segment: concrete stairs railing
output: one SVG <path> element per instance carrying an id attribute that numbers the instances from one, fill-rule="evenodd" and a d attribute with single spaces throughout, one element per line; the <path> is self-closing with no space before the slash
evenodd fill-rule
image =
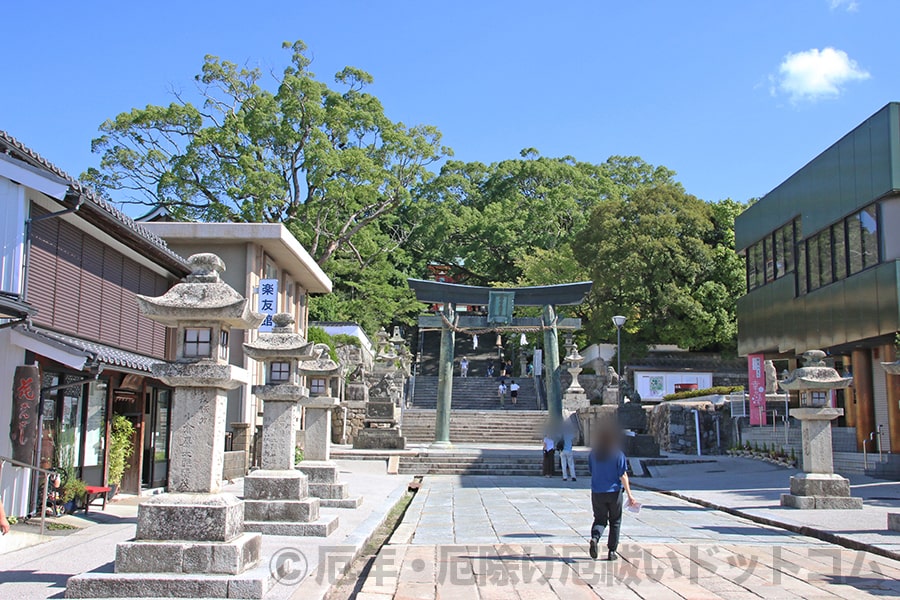
<path id="1" fill-rule="evenodd" d="M 451 410 L 473 410 L 488 411 L 501 410 L 497 392 L 500 379 L 474 376 L 465 378 L 457 377 L 453 378 Z M 411 406 L 418 409 L 435 409 L 437 402 L 438 377 L 425 375 L 416 377 L 414 393 Z M 514 379 L 520 386 L 516 405 L 512 405 L 508 392 L 505 401 L 504 409 L 529 410 L 538 410 L 538 399 L 533 380 L 528 378 Z"/>

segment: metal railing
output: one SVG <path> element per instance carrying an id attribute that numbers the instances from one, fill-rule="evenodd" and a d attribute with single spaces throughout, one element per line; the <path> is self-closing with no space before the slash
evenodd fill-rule
<path id="1" fill-rule="evenodd" d="M 0 456 L 0 474 L 2 474 L 2 469 L 5 463 L 9 463 L 16 467 L 24 468 L 44 474 L 44 482 L 43 489 L 40 512 L 41 518 L 41 528 L 40 535 L 44 536 L 45 530 L 45 523 L 46 507 L 49 484 L 49 477 L 53 474 L 50 470 L 46 470 L 5 456 Z"/>

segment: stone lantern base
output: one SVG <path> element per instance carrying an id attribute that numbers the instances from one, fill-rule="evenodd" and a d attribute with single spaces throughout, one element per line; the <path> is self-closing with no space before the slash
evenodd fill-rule
<path id="1" fill-rule="evenodd" d="M 347 484 L 339 481 L 338 465 L 331 461 L 308 461 L 304 460 L 295 468 L 308 477 L 308 487 L 310 496 L 317 498 L 322 506 L 340 508 L 358 508 L 362 503 L 362 496 L 349 497 Z"/>
<path id="2" fill-rule="evenodd" d="M 274 535 L 285 535 L 319 537 L 327 537 L 338 527 L 338 516 L 322 517 L 319 512 L 320 504 L 319 498 L 308 498 L 308 483 L 306 475 L 295 470 L 257 470 L 244 477 L 245 510 L 244 530 Z"/>
<path id="3" fill-rule="evenodd" d="M 781 506 L 804 509 L 863 509 L 862 499 L 857 497 L 851 497 L 850 492 L 849 480 L 837 474 L 803 473 L 791 477 L 790 482 L 791 494 L 781 494 Z"/>

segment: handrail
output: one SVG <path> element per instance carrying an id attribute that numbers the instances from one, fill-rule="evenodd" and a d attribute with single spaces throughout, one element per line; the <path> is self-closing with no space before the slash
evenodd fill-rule
<path id="1" fill-rule="evenodd" d="M 54 472 L 4 456 L 0 456 L 0 472 L 2 472 L 2 465 L 6 462 L 18 467 L 32 470 L 44 474 L 44 482 L 41 506 L 40 508 L 41 520 L 41 528 L 40 535 L 43 536 L 45 532 L 45 526 L 46 506 L 49 483 L 49 478 Z"/>

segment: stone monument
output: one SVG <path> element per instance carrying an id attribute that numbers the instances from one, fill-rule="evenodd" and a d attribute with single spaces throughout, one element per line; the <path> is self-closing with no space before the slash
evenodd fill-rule
<path id="1" fill-rule="evenodd" d="M 565 346 L 567 349 L 567 354 L 564 360 L 567 366 L 567 370 L 571 376 L 571 383 L 565 391 L 563 395 L 563 410 L 571 413 L 579 409 L 589 407 L 589 401 L 585 391 L 578 380 L 578 376 L 582 371 L 581 365 L 583 358 L 578 351 L 577 345 L 574 343 L 572 333 L 567 333 L 565 341 Z"/>
<path id="2" fill-rule="evenodd" d="M 329 357 L 330 349 L 326 344 L 315 344 L 314 349 L 314 358 L 299 362 L 299 373 L 307 378 L 309 390 L 309 397 L 301 400 L 305 413 L 305 436 L 304 459 L 295 467 L 308 477 L 308 490 L 310 495 L 319 498 L 322 506 L 344 508 L 356 508 L 362 503 L 362 497 L 349 497 L 346 483 L 339 482 L 337 466 L 330 458 L 332 411 L 339 403 L 336 393 L 340 384 L 340 366 Z"/>
<path id="3" fill-rule="evenodd" d="M 139 505 L 135 540 L 116 545 L 115 573 L 88 573 L 69 578 L 66 597 L 163 597 L 262 598 L 267 589 L 270 577 L 267 567 L 254 568 L 260 560 L 261 534 L 244 532 L 244 503 L 235 496 L 221 491 L 223 467 L 227 392 L 250 380 L 246 371 L 228 363 L 229 335 L 232 329 L 257 328 L 264 317 L 251 311 L 247 300 L 219 278 L 226 265 L 214 254 L 195 254 L 187 260 L 193 272 L 161 297 L 136 296 L 142 314 L 173 329 L 176 342 L 175 362 L 153 365 L 152 375 L 173 388 L 169 492 L 155 496 Z"/>
<path id="4" fill-rule="evenodd" d="M 602 405 L 619 405 L 619 391 L 620 379 L 619 375 L 611 365 L 608 365 L 606 371 L 606 381 L 602 393 Z"/>
<path id="5" fill-rule="evenodd" d="M 381 378 L 368 391 L 368 400 L 366 407 L 365 428 L 358 433 L 353 445 L 357 449 L 405 449 L 405 439 L 402 435 L 400 425 L 400 405 L 402 401 L 403 388 L 411 356 L 405 346 L 405 342 L 399 333 L 399 328 L 394 328 L 394 335 L 389 339 L 386 331 L 382 328 L 376 335 L 378 339 L 374 375 Z"/>
<path id="6" fill-rule="evenodd" d="M 316 358 L 313 344 L 306 341 L 302 335 L 293 331 L 294 320 L 290 314 L 280 313 L 273 316 L 274 329 L 269 333 L 260 333 L 256 340 L 243 344 L 246 355 L 263 363 L 266 383 L 253 386 L 252 391 L 263 403 L 263 420 L 261 468 L 250 473 L 244 478 L 245 518 L 245 530 L 277 535 L 314 536 L 324 537 L 333 532 L 339 523 L 336 516 L 320 518 L 320 499 L 308 497 L 308 479 L 306 474 L 295 469 L 295 447 L 294 414 L 300 404 L 309 398 L 307 389 L 300 384 L 299 362 Z"/>
<path id="7" fill-rule="evenodd" d="M 790 409 L 790 415 L 801 421 L 803 473 L 792 476 L 790 482 L 790 494 L 781 495 L 781 506 L 808 509 L 862 509 L 862 498 L 851 497 L 849 482 L 846 478 L 834 473 L 831 427 L 831 421 L 843 414 L 843 409 L 831 408 L 829 402 L 831 390 L 847 388 L 852 382 L 852 378 L 842 378 L 836 370 L 824 364 L 825 353 L 820 350 L 812 350 L 803 354 L 804 366 L 795 370 L 789 377 L 780 383 L 782 389 L 800 392 L 800 408 Z"/>

